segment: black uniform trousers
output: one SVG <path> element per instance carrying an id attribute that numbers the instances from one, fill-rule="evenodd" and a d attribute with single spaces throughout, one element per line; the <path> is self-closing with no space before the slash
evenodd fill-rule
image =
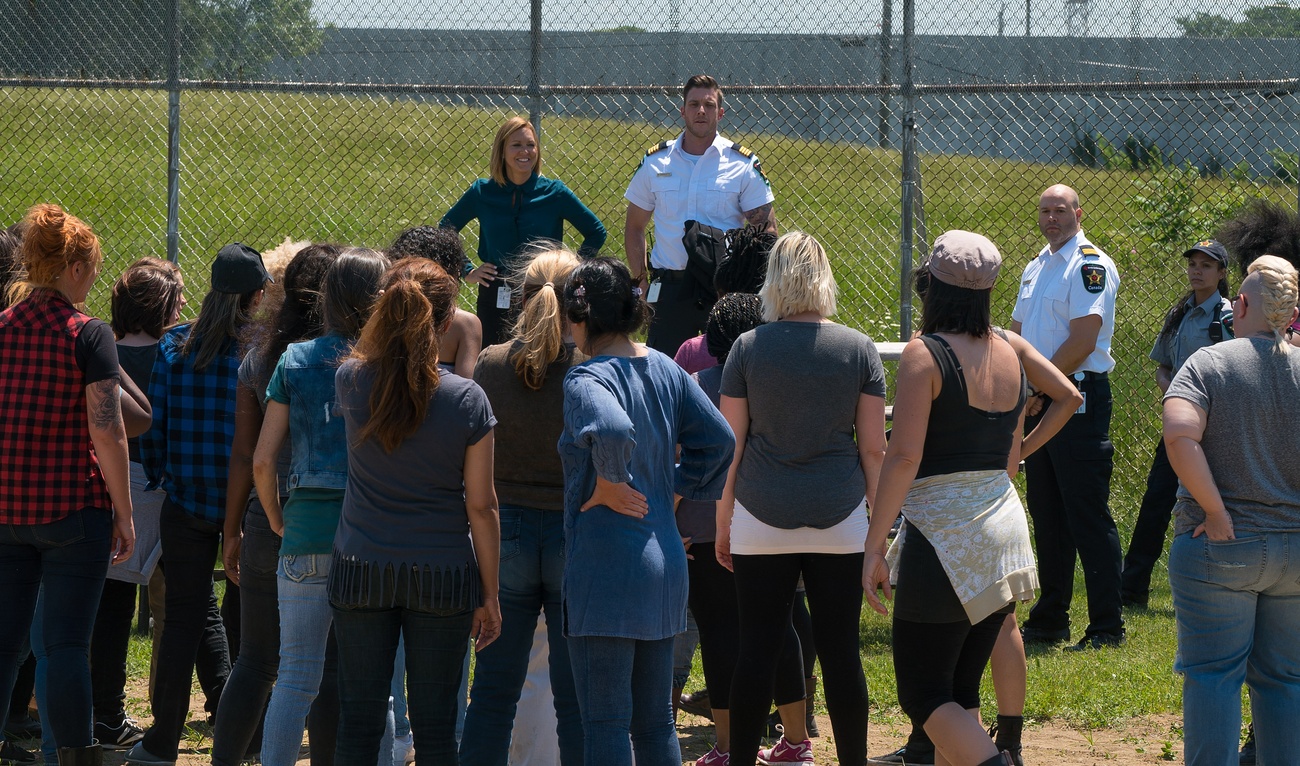
<path id="1" fill-rule="evenodd" d="M 656 301 L 650 305 L 652 313 L 646 345 L 672 357 L 684 342 L 700 334 L 704 329 L 711 306 L 699 299 L 695 279 L 684 270 L 678 271 L 654 269 L 653 276 L 660 282 L 661 287 Z"/>
<path id="2" fill-rule="evenodd" d="M 1168 459 L 1165 442 L 1161 438 L 1156 446 L 1143 498 L 1123 566 L 1121 585 L 1123 597 L 1144 605 L 1148 600 L 1153 569 L 1162 554 L 1179 484 L 1178 478 Z"/>
<path id="3" fill-rule="evenodd" d="M 1076 555 L 1083 566 L 1088 603 L 1089 623 L 1085 635 L 1117 636 L 1123 632 L 1120 591 L 1121 551 L 1117 528 L 1108 508 L 1114 449 L 1109 437 L 1112 403 L 1109 380 L 1105 374 L 1088 373 L 1078 385 L 1085 398 L 1085 412 L 1075 414 L 1045 446 L 1025 460 L 1028 509 L 1033 525 L 1041 592 L 1024 627 L 1045 632 L 1068 631 Z M 1027 430 L 1037 424 L 1042 415 L 1026 419 Z"/>

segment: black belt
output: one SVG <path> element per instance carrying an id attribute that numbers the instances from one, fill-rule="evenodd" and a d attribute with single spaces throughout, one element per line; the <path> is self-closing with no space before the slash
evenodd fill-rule
<path id="1" fill-rule="evenodd" d="M 1104 381 L 1108 380 L 1108 372 L 1093 372 L 1085 371 L 1083 372 L 1076 372 L 1070 376 L 1072 379 L 1079 380 L 1076 376 L 1083 375 L 1082 381 Z"/>
<path id="2" fill-rule="evenodd" d="M 683 281 L 687 275 L 686 270 L 678 270 L 651 268 L 651 273 L 654 280 L 669 283 L 674 283 Z"/>

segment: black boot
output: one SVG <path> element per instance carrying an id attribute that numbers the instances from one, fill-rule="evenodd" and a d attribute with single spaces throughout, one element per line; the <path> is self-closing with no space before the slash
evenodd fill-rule
<path id="1" fill-rule="evenodd" d="M 988 731 L 999 750 L 1007 752 L 1014 766 L 1023 766 L 1022 743 L 1023 717 L 998 715 L 996 724 Z"/>
<path id="2" fill-rule="evenodd" d="M 59 747 L 57 753 L 59 766 L 103 766 L 103 751 L 101 746 L 97 743 L 88 747 L 70 748 Z"/>
<path id="3" fill-rule="evenodd" d="M 1011 766 L 1015 763 L 1010 753 L 1004 750 L 998 755 L 986 760 L 977 766 Z"/>
<path id="4" fill-rule="evenodd" d="M 819 733 L 814 713 L 814 707 L 817 684 L 817 677 L 813 676 L 805 679 L 806 695 L 805 699 L 806 711 L 806 726 L 809 738 L 819 737 Z"/>

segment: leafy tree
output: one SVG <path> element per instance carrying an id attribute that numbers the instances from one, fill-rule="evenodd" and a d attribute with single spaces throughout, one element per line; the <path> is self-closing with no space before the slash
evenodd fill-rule
<path id="1" fill-rule="evenodd" d="M 1177 17 L 1176 21 L 1182 29 L 1186 38 L 1300 38 L 1300 8 L 1293 8 L 1286 2 L 1275 4 L 1246 7 L 1243 12 L 1245 21 L 1233 21 L 1221 15 L 1202 12 L 1186 17 Z"/>
<path id="2" fill-rule="evenodd" d="M 315 53 L 323 41 L 324 33 L 311 16 L 311 0 L 181 0 L 182 25 L 181 68 L 185 77 L 219 79 L 249 79 L 258 75 L 269 62 L 278 57 L 289 58 Z"/>

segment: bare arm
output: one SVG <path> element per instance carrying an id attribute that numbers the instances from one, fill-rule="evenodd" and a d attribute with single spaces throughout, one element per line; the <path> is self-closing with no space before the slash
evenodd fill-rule
<path id="1" fill-rule="evenodd" d="M 868 604 L 877 612 L 885 615 L 888 611 L 875 592 L 880 588 L 887 600 L 893 597 L 885 558 L 886 544 L 889 532 L 898 516 L 918 469 L 924 450 L 926 432 L 933 400 L 941 384 L 940 374 L 932 356 L 920 340 L 912 340 L 905 348 L 899 362 L 892 436 L 885 457 L 864 547 L 863 586 Z"/>
<path id="2" fill-rule="evenodd" d="M 241 384 L 236 389 L 235 429 L 228 472 L 226 510 L 223 534 L 223 564 L 228 578 L 238 586 L 240 577 L 239 565 L 242 542 L 242 524 L 253 485 L 253 457 L 262 423 L 263 415 L 255 391 Z"/>
<path id="3" fill-rule="evenodd" d="M 730 547 L 730 533 L 735 504 L 735 490 L 738 468 L 744 456 L 750 419 L 747 398 L 734 398 L 723 395 L 720 399 L 720 409 L 732 430 L 735 437 L 735 450 L 728 474 L 722 497 L 716 504 L 716 521 L 715 550 L 718 562 L 728 570 L 732 570 Z"/>
<path id="4" fill-rule="evenodd" d="M 1096 348 L 1098 338 L 1102 325 L 1102 318 L 1098 315 L 1090 315 L 1070 321 L 1068 337 L 1057 350 L 1051 360 L 1055 366 L 1067 375 L 1073 374 Z"/>
<path id="5" fill-rule="evenodd" d="M 483 605 L 475 609 L 471 634 L 477 652 L 492 643 L 501 633 L 501 614 L 499 602 L 500 523 L 493 476 L 494 434 L 490 431 L 486 436 L 466 449 L 464 469 L 465 500 L 473 547 L 478 565 Z"/>
<path id="6" fill-rule="evenodd" d="M 1064 426 L 1083 403 L 1083 396 L 1060 369 L 1044 357 L 1018 334 L 1008 333 L 1006 337 L 1019 357 L 1031 387 L 1050 398 L 1051 404 L 1034 430 L 1023 438 L 1020 447 L 1020 459 L 1027 457 L 1039 449 Z"/>
<path id="7" fill-rule="evenodd" d="M 482 326 L 480 320 L 471 313 L 458 309 L 455 315 L 454 323 L 461 329 L 460 341 L 455 355 L 454 366 L 455 373 L 462 377 L 473 378 L 473 370 L 479 354 L 482 349 Z"/>
<path id="8" fill-rule="evenodd" d="M 121 404 L 124 427 L 128 438 L 140 436 L 152 426 L 152 409 L 147 397 L 130 377 L 123 368 L 119 367 L 121 394 Z"/>
<path id="9" fill-rule="evenodd" d="M 1200 442 L 1205 430 L 1207 413 L 1198 406 L 1187 400 L 1179 398 L 1169 398 L 1164 401 L 1162 417 L 1164 439 L 1170 462 L 1181 482 L 1205 513 L 1205 521 L 1195 529 L 1193 536 L 1207 533 L 1211 541 L 1235 540 L 1233 525 L 1213 477 Z"/>
<path id="10" fill-rule="evenodd" d="M 122 419 L 120 384 L 114 377 L 89 384 L 85 390 L 89 431 L 103 478 L 113 506 L 112 563 L 116 564 L 130 558 L 134 545 L 133 511 L 130 487 L 129 459 L 125 427 Z"/>
<path id="11" fill-rule="evenodd" d="M 634 278 L 638 279 L 644 290 L 648 281 L 647 266 L 646 231 L 652 216 L 652 211 L 645 210 L 629 202 L 625 220 L 624 243 L 625 255 L 628 267 Z"/>
<path id="12" fill-rule="evenodd" d="M 860 394 L 855 415 L 855 430 L 860 460 L 865 479 L 865 495 L 868 506 L 874 507 L 875 499 L 886 449 L 885 424 L 885 401 L 883 397 Z"/>
<path id="13" fill-rule="evenodd" d="M 272 530 L 282 537 L 284 532 L 283 514 L 279 496 L 277 467 L 279 454 L 288 435 L 290 418 L 288 405 L 274 400 L 269 400 L 253 458 L 252 471 L 259 499 L 265 511 Z"/>
<path id="14" fill-rule="evenodd" d="M 774 212 L 774 204 L 769 202 L 752 210 L 743 212 L 747 226 L 752 226 L 773 234 L 777 234 L 777 224 Z"/>

